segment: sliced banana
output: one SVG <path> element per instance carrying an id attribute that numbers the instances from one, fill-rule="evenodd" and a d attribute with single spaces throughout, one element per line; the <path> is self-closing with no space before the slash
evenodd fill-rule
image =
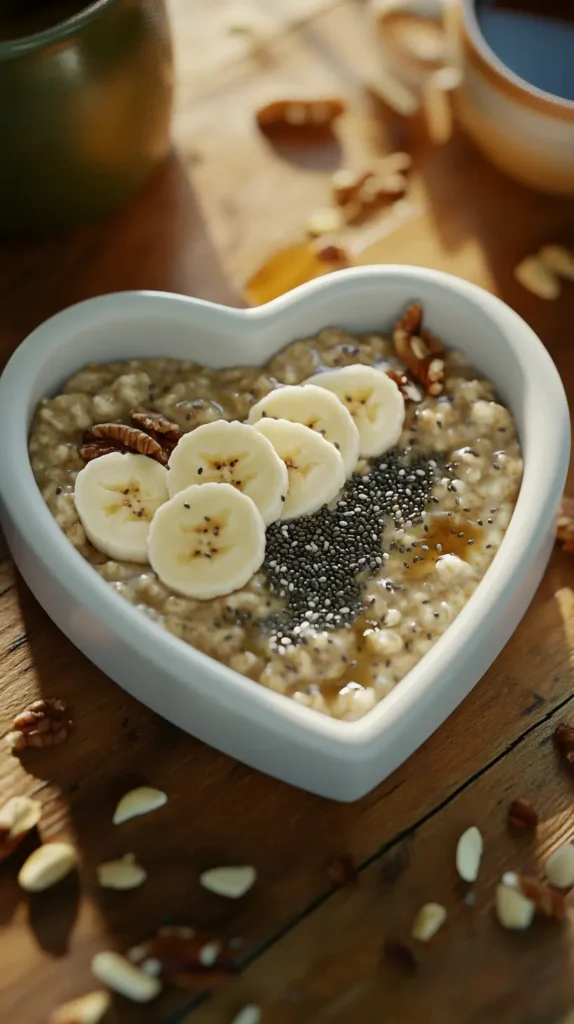
<path id="1" fill-rule="evenodd" d="M 193 485 L 181 491 L 162 506 L 154 517 L 149 534 L 149 561 L 162 582 L 175 592 L 201 600 L 227 595 L 243 587 L 260 567 L 265 556 L 265 525 L 255 503 L 230 483 L 212 483 Z"/>
<path id="2" fill-rule="evenodd" d="M 143 455 L 114 452 L 90 461 L 78 474 L 75 482 L 74 499 L 77 511 L 88 538 L 97 549 L 113 559 L 144 563 L 148 561 L 148 536 L 150 523 L 158 508 L 168 500 L 167 471 L 161 463 Z"/>
<path id="3" fill-rule="evenodd" d="M 247 424 L 218 420 L 198 427 L 181 439 L 169 458 L 168 486 L 171 497 L 190 485 L 217 482 L 229 483 L 252 499 L 267 525 L 280 517 L 288 486 L 288 476 L 286 468 L 269 441 Z"/>
<path id="4" fill-rule="evenodd" d="M 330 502 L 345 484 L 345 469 L 340 452 L 318 433 L 306 426 L 283 419 L 275 419 L 264 417 L 253 428 L 268 438 L 277 453 L 287 466 L 289 482 L 286 500 L 283 505 L 282 518 L 293 518 L 313 513 L 324 504 Z"/>
<path id="5" fill-rule="evenodd" d="M 248 423 L 255 424 L 263 417 L 279 418 L 302 424 L 314 430 L 339 449 L 347 477 L 351 476 L 356 467 L 359 456 L 359 433 L 351 415 L 336 394 L 312 384 L 303 386 L 289 385 L 272 391 L 249 410 Z"/>
<path id="6" fill-rule="evenodd" d="M 323 372 L 310 378 L 304 383 L 317 385 L 335 393 L 345 405 L 356 423 L 360 437 L 360 457 L 377 457 L 396 445 L 400 437 L 405 417 L 405 406 L 404 399 L 396 383 L 383 371 L 370 366 L 356 364 Z"/>

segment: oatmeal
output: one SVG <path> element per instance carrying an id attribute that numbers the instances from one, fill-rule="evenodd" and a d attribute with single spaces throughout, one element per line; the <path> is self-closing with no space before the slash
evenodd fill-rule
<path id="1" fill-rule="evenodd" d="M 32 468 L 45 501 L 68 539 L 122 597 L 181 639 L 259 683 L 293 698 L 296 702 L 341 719 L 356 720 L 387 694 L 426 653 L 467 602 L 495 555 L 510 520 L 521 482 L 522 462 L 513 416 L 498 400 L 493 385 L 470 367 L 461 352 L 446 350 L 422 325 L 420 315 L 397 324 L 394 340 L 377 333 L 355 336 L 334 327 L 289 345 L 262 368 L 242 367 L 215 370 L 170 358 L 88 365 L 70 379 L 59 396 L 43 399 L 37 408 L 28 442 Z M 122 465 L 118 452 L 132 452 L 155 468 L 145 469 L 155 495 L 150 532 L 172 504 L 162 479 L 183 449 L 181 439 L 205 424 L 253 420 L 261 446 L 269 438 L 280 458 L 270 467 L 277 477 L 275 503 L 266 496 L 266 518 L 254 514 L 248 522 L 254 531 L 250 551 L 259 543 L 255 534 L 259 530 L 263 538 L 255 572 L 249 562 L 244 565 L 248 578 L 235 577 L 233 591 L 203 600 L 168 585 L 165 558 L 156 560 L 150 544 L 150 563 L 135 544 L 131 557 L 112 557 L 90 544 L 74 498 L 76 479 L 83 468 L 100 462 L 104 455 Z M 262 401 L 286 385 L 338 389 L 336 370 L 353 367 L 353 394 L 340 389 L 337 396 L 358 425 L 363 415 L 360 456 L 341 414 L 338 441 L 316 425 L 314 445 L 336 448 L 340 478 L 317 472 L 315 508 L 282 484 L 282 463 L 292 463 L 273 436 L 285 420 L 263 410 L 259 424 L 253 409 L 266 409 Z M 379 425 L 370 410 L 374 448 L 367 448 L 368 409 L 361 409 L 361 368 L 374 367 L 396 396 L 400 389 L 402 414 Z M 208 514 L 195 554 L 208 560 L 218 553 L 218 527 Z M 383 426 L 389 433 L 383 454 L 363 454 L 376 449 L 376 441 Z M 132 503 L 139 501 L 142 509 L 134 514 L 146 520 L 142 495 L 128 495 Z M 241 491 L 232 466 L 223 480 Z M 281 516 L 281 504 L 291 500 L 293 517 Z M 310 459 L 304 473 L 315 471 L 317 459 Z"/>

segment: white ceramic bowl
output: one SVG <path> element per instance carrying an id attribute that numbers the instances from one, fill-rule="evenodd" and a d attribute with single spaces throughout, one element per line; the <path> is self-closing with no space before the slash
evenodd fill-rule
<path id="1" fill-rule="evenodd" d="M 531 600 L 546 565 L 553 539 L 554 518 L 565 480 L 570 438 L 568 409 L 560 379 L 550 357 L 531 329 L 502 302 L 469 283 L 432 271 L 409 267 L 380 266 L 354 269 L 323 277 L 257 309 L 235 310 L 180 296 L 154 293 L 125 293 L 88 300 L 57 315 L 33 332 L 13 356 L 0 382 L 0 487 L 2 521 L 12 554 L 25 580 L 56 624 L 88 657 L 132 695 L 195 736 L 256 768 L 322 795 L 345 801 L 357 799 L 385 778 L 426 739 L 470 691 L 509 638 Z M 476 365 L 495 382 L 517 420 L 525 456 L 524 478 L 516 509 L 502 545 L 483 581 L 450 628 L 391 694 L 357 723 L 335 721 L 257 684 L 203 655 L 155 624 L 113 591 L 64 537 L 41 498 L 27 457 L 27 434 L 34 407 L 42 396 L 56 392 L 67 377 L 87 362 L 164 355 L 197 360 L 213 366 L 264 362 L 290 340 L 311 335 L 327 325 L 358 331 L 388 329 L 407 303 L 421 298 L 430 327 L 442 338 L 464 349 Z"/>

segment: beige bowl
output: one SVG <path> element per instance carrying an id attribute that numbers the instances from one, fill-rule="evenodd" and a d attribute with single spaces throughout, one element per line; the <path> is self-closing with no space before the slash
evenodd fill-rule
<path id="1" fill-rule="evenodd" d="M 500 61 L 481 34 L 475 12 L 475 0 L 460 0 L 460 59 L 463 72 L 462 84 L 455 97 L 457 115 L 462 125 L 481 150 L 495 165 L 515 179 L 538 190 L 565 195 L 574 195 L 574 103 L 538 89 L 515 74 Z"/>

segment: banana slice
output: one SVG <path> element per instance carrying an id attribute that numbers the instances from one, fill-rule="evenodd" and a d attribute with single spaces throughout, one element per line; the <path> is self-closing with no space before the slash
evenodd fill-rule
<path id="1" fill-rule="evenodd" d="M 356 423 L 360 437 L 360 457 L 377 457 L 396 445 L 400 437 L 405 417 L 405 406 L 404 399 L 397 385 L 384 371 L 360 363 L 323 372 L 308 379 L 304 384 L 313 384 L 335 393 L 345 405 Z"/>
<path id="2" fill-rule="evenodd" d="M 289 478 L 289 487 L 281 518 L 293 518 L 310 514 L 332 500 L 345 483 L 345 469 L 340 452 L 330 443 L 309 427 L 283 419 L 273 419 L 264 417 L 253 427 L 267 438 L 287 467 Z"/>
<path id="3" fill-rule="evenodd" d="M 272 391 L 251 409 L 248 418 L 248 423 L 255 424 L 263 417 L 279 418 L 302 424 L 314 430 L 339 449 L 347 477 L 351 476 L 356 467 L 359 456 L 359 433 L 351 415 L 347 409 L 335 394 L 324 388 L 309 384 L 304 386 L 289 385 Z"/>
<path id="4" fill-rule="evenodd" d="M 201 600 L 206 600 L 227 595 L 243 587 L 260 567 L 265 556 L 265 525 L 254 502 L 229 483 L 212 483 L 193 485 L 181 491 L 164 504 L 153 519 L 149 535 L 149 561 L 160 580 L 175 592 Z"/>
<path id="5" fill-rule="evenodd" d="M 280 517 L 288 486 L 288 474 L 285 466 L 268 440 L 247 424 L 218 420 L 198 427 L 180 440 L 169 459 L 168 486 L 171 497 L 190 485 L 217 482 L 229 483 L 253 500 L 266 525 Z"/>
<path id="6" fill-rule="evenodd" d="M 74 499 L 77 511 L 88 538 L 97 549 L 112 558 L 124 561 L 146 563 L 148 559 L 147 543 L 150 523 L 158 508 L 168 500 L 167 471 L 160 463 L 144 455 L 113 452 L 89 462 L 78 474 L 75 482 Z"/>

